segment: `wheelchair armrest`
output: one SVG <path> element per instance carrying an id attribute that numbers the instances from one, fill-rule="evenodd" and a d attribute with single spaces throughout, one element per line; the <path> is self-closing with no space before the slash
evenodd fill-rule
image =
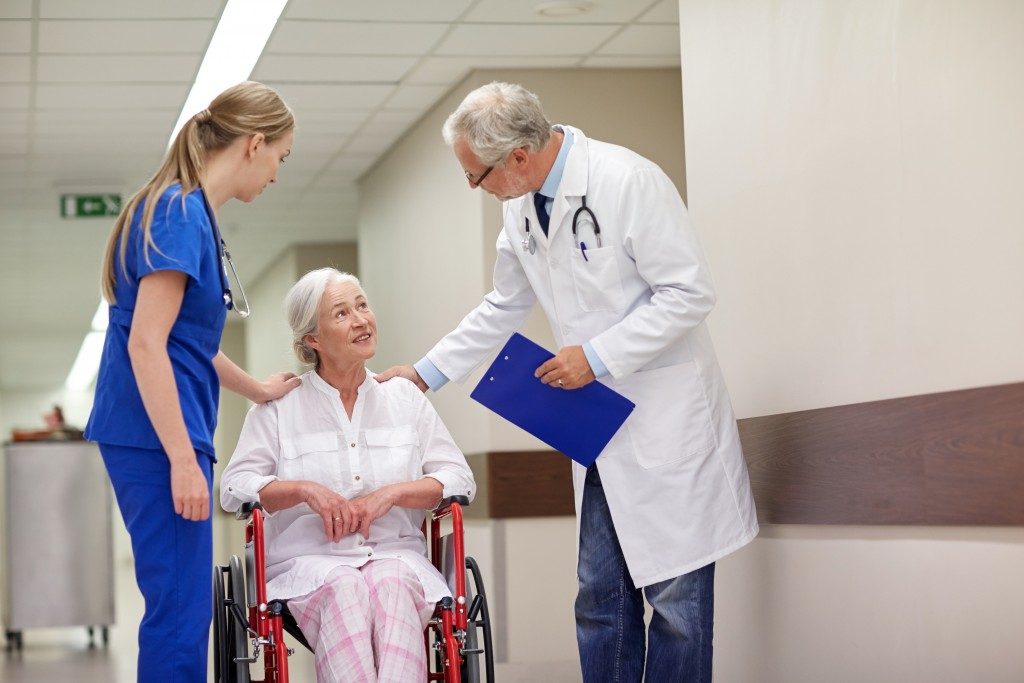
<path id="1" fill-rule="evenodd" d="M 244 502 L 235 515 L 237 520 L 248 520 L 252 515 L 253 510 L 258 509 L 263 509 L 261 504 L 258 502 Z"/>
<path id="2" fill-rule="evenodd" d="M 441 501 L 435 509 L 435 512 L 440 512 L 450 507 L 453 502 L 458 504 L 462 507 L 466 507 L 470 505 L 470 501 L 468 496 L 460 495 L 455 495 L 442 499 Z"/>

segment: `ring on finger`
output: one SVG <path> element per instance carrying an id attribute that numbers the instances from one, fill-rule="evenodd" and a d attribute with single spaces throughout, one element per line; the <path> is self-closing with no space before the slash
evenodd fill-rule
<path id="1" fill-rule="evenodd" d="M 560 387 L 564 387 L 565 385 L 563 380 L 558 378 L 557 383 Z"/>

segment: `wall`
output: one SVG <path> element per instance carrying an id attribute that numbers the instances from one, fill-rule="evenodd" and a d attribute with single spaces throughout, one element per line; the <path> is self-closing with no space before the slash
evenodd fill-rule
<path id="1" fill-rule="evenodd" d="M 1024 315 L 1018 301 L 1024 288 L 1024 234 L 1016 204 L 1024 142 L 1024 82 L 1019 76 L 1024 6 L 1011 2 L 840 1 L 829 3 L 681 0 L 680 16 L 689 206 L 713 265 L 720 298 L 710 325 L 739 418 L 1018 380 L 1024 379 Z M 1024 654 L 1015 642 L 1024 628 L 1024 529 L 772 527 L 753 544 L 718 565 L 716 625 L 717 681 L 1024 681 Z"/>
<path id="2" fill-rule="evenodd" d="M 417 361 L 441 336 L 450 331 L 490 288 L 496 239 L 501 227 L 500 203 L 485 193 L 469 191 L 457 161 L 439 134 L 444 120 L 470 90 L 493 80 L 517 81 L 539 95 L 550 120 L 579 126 L 589 136 L 626 145 L 659 162 L 680 189 L 685 190 L 679 71 L 659 70 L 528 70 L 475 72 L 437 104 L 360 182 L 359 244 L 362 279 L 377 315 L 381 335 L 375 367 Z M 505 672 L 531 680 L 556 670 L 575 672 L 576 651 L 572 604 L 575 596 L 575 521 L 569 517 L 473 521 L 467 524 L 467 548 L 481 563 L 489 593 L 498 662 L 509 662 Z M 464 383 L 429 396 L 465 453 L 547 447 L 484 409 L 467 397 L 486 364 Z M 552 349 L 552 336 L 544 316 L 536 309 L 522 331 Z M 643 125 L 637 125 L 636 101 L 643 101 Z"/>

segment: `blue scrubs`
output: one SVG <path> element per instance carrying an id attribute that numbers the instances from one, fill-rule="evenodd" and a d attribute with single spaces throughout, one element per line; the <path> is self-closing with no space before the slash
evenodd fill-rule
<path id="1" fill-rule="evenodd" d="M 200 682 L 206 680 L 208 631 L 211 617 L 212 518 L 200 522 L 188 521 L 175 514 L 171 495 L 169 461 L 144 408 L 126 348 L 141 277 L 157 271 L 171 270 L 185 273 L 188 278 L 180 312 L 170 332 L 167 345 L 185 423 L 201 468 L 211 486 L 214 457 L 213 441 L 219 396 L 219 381 L 212 361 L 218 352 L 227 312 L 223 298 L 224 285 L 219 246 L 201 189 L 182 197 L 180 185 L 174 184 L 157 201 L 151 232 L 154 244 L 144 253 L 140 206 L 133 217 L 123 269 L 119 260 L 116 266 L 116 305 L 111 308 L 92 412 L 84 436 L 98 443 L 113 485 L 118 504 L 132 539 L 137 580 L 147 608 L 139 630 L 138 681 Z"/>

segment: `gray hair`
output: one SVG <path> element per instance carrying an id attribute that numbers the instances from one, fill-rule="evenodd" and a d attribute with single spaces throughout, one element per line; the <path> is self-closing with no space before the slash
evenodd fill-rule
<path id="1" fill-rule="evenodd" d="M 538 97 L 519 85 L 500 82 L 492 82 L 469 93 L 458 107 L 447 119 L 442 130 L 446 143 L 453 146 L 458 139 L 464 139 L 471 150 L 483 164 L 491 166 L 501 163 L 511 151 L 521 147 L 534 154 L 545 146 L 550 138 L 551 125 L 544 114 Z"/>
<path id="2" fill-rule="evenodd" d="M 294 353 L 302 363 L 319 367 L 319 359 L 316 351 L 305 343 L 305 337 L 317 331 L 319 309 L 326 289 L 331 284 L 339 282 L 349 282 L 361 288 L 360 282 L 354 275 L 329 267 L 308 271 L 294 284 L 286 295 L 284 304 L 285 312 L 293 337 L 292 345 Z"/>

